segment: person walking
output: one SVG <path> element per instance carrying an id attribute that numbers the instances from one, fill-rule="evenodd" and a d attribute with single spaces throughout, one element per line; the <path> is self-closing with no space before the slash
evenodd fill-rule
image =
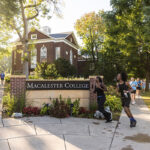
<path id="1" fill-rule="evenodd" d="M 137 83 L 134 78 L 131 78 L 130 85 L 132 88 L 133 89 L 131 93 L 131 104 L 135 105 L 134 104 L 136 103 L 135 100 L 136 93 Z"/>
<path id="2" fill-rule="evenodd" d="M 117 76 L 117 81 L 118 81 L 117 85 L 117 89 L 120 94 L 121 94 L 121 98 L 122 106 L 123 107 L 125 112 L 129 118 L 130 120 L 130 127 L 133 128 L 131 127 L 136 127 L 136 123 L 137 123 L 132 114 L 130 110 L 130 103 L 131 101 L 130 92 L 134 91 L 133 90 L 129 83 L 127 81 L 127 74 L 125 73 L 119 73 Z"/>
<path id="3" fill-rule="evenodd" d="M 5 74 L 2 70 L 2 73 L 0 74 L 1 80 L 1 86 L 5 85 L 4 84 Z"/>
<path id="4" fill-rule="evenodd" d="M 145 92 L 146 84 L 146 82 L 144 78 L 142 81 L 142 88 L 143 94 Z"/>
<path id="5" fill-rule="evenodd" d="M 94 91 L 94 93 L 97 93 L 97 99 L 98 107 L 99 111 L 103 114 L 106 120 L 106 124 L 107 123 L 112 121 L 112 117 L 111 113 L 110 113 L 106 111 L 105 112 L 104 106 L 106 99 L 106 97 L 104 91 L 107 91 L 107 89 L 103 82 L 102 78 L 98 77 L 96 77 L 96 83 Z"/>
<path id="6" fill-rule="evenodd" d="M 142 83 L 140 79 L 141 78 L 137 78 L 136 83 L 137 81 L 137 91 L 136 89 L 137 98 L 140 98 L 140 92 L 142 88 Z"/>

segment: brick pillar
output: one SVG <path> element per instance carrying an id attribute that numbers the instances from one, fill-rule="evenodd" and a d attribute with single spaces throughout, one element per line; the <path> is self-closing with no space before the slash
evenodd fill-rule
<path id="1" fill-rule="evenodd" d="M 89 77 L 90 81 L 90 105 L 97 102 L 97 93 L 96 95 L 93 91 L 95 87 L 95 84 L 96 76 L 91 76 Z"/>
<path id="2" fill-rule="evenodd" d="M 10 89 L 11 91 L 11 95 L 15 96 L 16 97 L 25 96 L 26 86 L 25 87 L 26 83 L 26 77 L 25 76 L 17 75 L 13 75 L 15 76 L 11 76 L 10 81 L 10 87 L 11 85 Z"/>

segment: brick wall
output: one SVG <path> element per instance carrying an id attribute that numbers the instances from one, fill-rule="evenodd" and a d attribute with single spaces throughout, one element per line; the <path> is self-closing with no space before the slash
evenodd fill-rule
<path id="1" fill-rule="evenodd" d="M 24 96 L 25 95 L 25 91 L 26 87 L 25 88 L 26 82 L 26 77 L 24 76 L 11 76 L 10 82 L 11 90 L 11 95 L 17 97 Z"/>
<path id="2" fill-rule="evenodd" d="M 16 76 L 11 76 L 10 82 L 11 86 L 11 95 L 15 96 L 16 97 L 25 96 L 26 90 L 26 77 L 24 76 L 18 76 L 14 75 Z M 95 78 L 96 77 L 92 76 L 90 78 L 89 76 L 90 86 L 89 95 L 89 99 L 88 101 L 89 105 L 94 104 L 92 103 L 96 103 L 97 96 L 93 91 L 95 87 Z M 69 92 L 71 91 L 67 91 L 65 92 Z M 37 92 L 40 93 L 40 91 Z M 86 105 L 88 105 L 87 103 Z M 42 94 L 42 91 L 41 92 Z"/>
<path id="3" fill-rule="evenodd" d="M 37 63 L 40 63 L 40 51 L 42 46 L 44 45 L 47 49 L 47 63 L 49 64 L 54 62 L 55 60 L 55 49 L 56 47 L 60 47 L 61 49 L 61 58 L 65 58 L 66 60 L 70 61 L 70 52 L 72 49 L 73 55 L 73 63 L 77 69 L 78 52 L 77 50 L 67 44 L 63 42 L 56 42 L 56 43 L 52 41 L 53 42 L 41 43 L 37 43 L 36 42 L 35 47 L 37 50 Z M 12 54 L 12 74 L 22 74 L 23 70 L 23 64 L 21 62 L 21 55 L 20 51 L 15 51 L 15 49 L 18 50 L 22 50 L 22 46 L 21 45 L 17 45 Z M 37 35 L 39 40 L 40 39 L 47 39 L 48 37 L 37 31 L 33 32 L 32 33 L 38 34 Z M 73 35 L 70 35 L 67 40 L 70 40 L 71 37 L 73 40 L 73 44 L 75 44 L 75 42 L 72 36 Z M 29 60 L 29 70 L 32 71 L 31 67 L 30 69 L 31 64 L 30 57 Z M 31 36 L 31 32 L 29 34 L 29 39 Z M 68 52 L 68 54 L 65 53 Z M 17 58 L 16 59 L 16 60 L 13 59 Z"/>

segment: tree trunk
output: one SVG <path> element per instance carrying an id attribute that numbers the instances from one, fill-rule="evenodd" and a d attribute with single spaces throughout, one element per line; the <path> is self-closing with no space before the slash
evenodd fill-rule
<path id="1" fill-rule="evenodd" d="M 29 74 L 29 57 L 28 44 L 28 22 L 29 21 L 25 20 L 25 41 L 23 46 L 24 48 L 24 56 L 25 60 L 24 58 L 23 69 L 23 74 L 27 76 L 25 77 L 28 78 Z"/>
<path id="2" fill-rule="evenodd" d="M 24 63 L 23 64 L 23 74 L 27 76 L 25 77 L 28 78 L 29 74 L 29 65 L 28 61 L 29 59 L 28 44 L 28 20 L 25 15 L 25 10 L 23 5 L 23 1 L 21 0 L 20 1 L 21 9 L 22 13 L 22 17 L 24 25 L 24 35 L 22 40 L 23 50 Z"/>
<path id="3" fill-rule="evenodd" d="M 150 64 L 149 53 L 147 51 L 147 55 L 146 66 L 146 87 L 145 91 L 149 91 L 149 87 L 150 77 Z"/>
<path id="4" fill-rule="evenodd" d="M 146 87 L 145 91 L 149 91 L 149 85 L 150 79 L 150 75 L 149 70 L 146 74 Z"/>

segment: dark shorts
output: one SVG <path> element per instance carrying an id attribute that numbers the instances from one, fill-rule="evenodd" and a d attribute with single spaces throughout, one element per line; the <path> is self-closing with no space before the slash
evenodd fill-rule
<path id="1" fill-rule="evenodd" d="M 130 93 L 132 94 L 136 94 L 136 90 L 134 90 Z"/>
<path id="2" fill-rule="evenodd" d="M 1 78 L 2 81 L 5 79 Z"/>
<path id="3" fill-rule="evenodd" d="M 137 90 L 141 90 L 141 87 L 137 87 Z"/>
<path id="4" fill-rule="evenodd" d="M 130 97 L 128 98 L 123 98 L 122 96 L 121 100 L 123 108 L 124 107 L 130 107 L 131 98 Z"/>

